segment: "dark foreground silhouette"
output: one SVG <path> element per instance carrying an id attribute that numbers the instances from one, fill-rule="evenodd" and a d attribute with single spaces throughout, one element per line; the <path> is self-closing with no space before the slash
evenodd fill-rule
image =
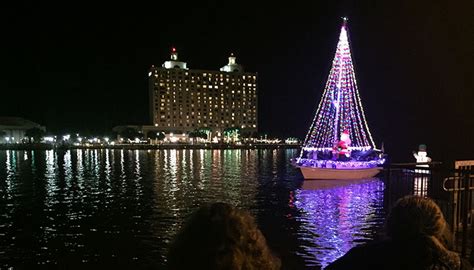
<path id="1" fill-rule="evenodd" d="M 408 196 L 398 200 L 387 219 L 386 235 L 389 237 L 385 240 L 371 243 L 353 248 L 343 256 L 325 268 L 329 270 L 352 269 L 446 269 L 452 270 L 463 269 L 472 269 L 470 263 L 460 257 L 458 253 L 451 251 L 453 247 L 452 235 L 440 209 L 436 203 L 430 199 L 414 196 Z"/>
<path id="2" fill-rule="evenodd" d="M 178 234 L 169 251 L 168 258 L 168 269 L 172 270 L 191 269 L 207 269 L 211 270 L 215 269 L 246 270 L 258 269 L 265 270 L 272 270 L 281 268 L 279 259 L 272 255 L 264 237 L 250 214 L 223 203 L 214 203 L 216 204 L 207 205 L 197 210 Z"/>

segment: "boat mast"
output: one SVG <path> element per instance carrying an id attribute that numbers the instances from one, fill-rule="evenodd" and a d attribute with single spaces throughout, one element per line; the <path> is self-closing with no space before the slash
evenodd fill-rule
<path id="1" fill-rule="evenodd" d="M 348 33 L 348 19 L 343 16 L 343 19 L 336 51 L 325 87 L 315 115 L 305 139 L 304 144 L 304 150 L 312 151 L 329 150 L 333 148 L 334 144 L 338 142 L 342 131 L 347 129 L 352 140 L 351 147 L 354 149 L 363 150 L 375 147 L 365 116 L 364 110 L 358 90 L 351 54 Z"/>
<path id="2" fill-rule="evenodd" d="M 338 134 L 339 116 L 340 108 L 341 88 L 341 83 L 342 69 L 340 66 L 338 77 L 336 84 L 337 94 L 337 100 L 333 102 L 336 109 L 335 119 L 334 126 L 334 142 L 337 142 L 338 140 Z"/>
<path id="3" fill-rule="evenodd" d="M 339 138 L 339 134 L 338 130 L 339 122 L 340 104 L 341 94 L 342 73 L 343 67 L 342 69 L 342 64 L 343 58 L 341 57 L 340 56 L 338 66 L 339 68 L 336 85 L 337 97 L 337 101 L 333 102 L 336 109 L 335 119 L 334 126 L 334 142 L 337 142 Z M 343 21 L 343 23 L 342 28 L 345 29 L 347 22 L 347 17 L 342 17 Z"/>

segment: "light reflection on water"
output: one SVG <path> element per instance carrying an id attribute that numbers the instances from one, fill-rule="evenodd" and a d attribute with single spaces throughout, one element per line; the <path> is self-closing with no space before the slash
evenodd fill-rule
<path id="1" fill-rule="evenodd" d="M 299 236 L 309 242 L 313 242 L 315 246 L 308 246 L 304 248 L 315 260 L 309 259 L 308 261 L 324 267 L 331 262 L 343 255 L 358 243 L 373 239 L 375 235 L 373 229 L 383 223 L 383 182 L 377 179 L 370 179 L 366 180 L 335 180 L 305 181 L 302 189 L 297 191 L 295 205 L 301 212 L 301 216 L 296 218 L 304 224 L 299 231 Z"/>
<path id="2" fill-rule="evenodd" d="M 375 179 L 360 182 L 334 183 L 302 181 L 301 173 L 289 165 L 289 159 L 298 155 L 298 150 L 168 150 L 150 151 L 128 150 L 89 150 L 59 151 L 0 151 L 0 268 L 8 266 L 31 268 L 44 265 L 55 268 L 82 269 L 87 267 L 158 268 L 163 266 L 168 245 L 189 214 L 205 202 L 224 201 L 248 210 L 254 214 L 270 246 L 281 258 L 285 269 L 300 269 L 323 266 L 341 255 L 357 243 L 371 240 L 383 221 L 383 183 Z"/>

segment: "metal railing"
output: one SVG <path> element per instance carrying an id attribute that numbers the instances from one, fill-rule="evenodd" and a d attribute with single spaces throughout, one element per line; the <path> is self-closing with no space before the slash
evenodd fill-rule
<path id="1" fill-rule="evenodd" d="M 460 162 L 456 162 L 455 169 L 445 169 L 440 162 L 420 163 L 393 163 L 385 167 L 385 173 L 386 197 L 385 201 L 386 209 L 391 209 L 395 201 L 404 196 L 409 195 L 415 195 L 432 198 L 439 205 L 446 219 L 452 228 L 453 236 L 461 243 L 458 248 L 462 256 L 466 257 L 469 247 L 469 234 L 474 225 L 474 161 L 464 161 Z M 474 239 L 471 239 L 471 243 L 474 243 Z"/>
<path id="2" fill-rule="evenodd" d="M 455 164 L 454 176 L 446 177 L 443 182 L 443 189 L 446 191 L 451 193 L 451 199 L 453 216 L 452 225 L 453 233 L 462 235 L 461 247 L 461 253 L 464 257 L 467 253 L 469 236 L 469 232 L 472 231 L 473 224 L 474 204 L 473 200 L 474 180 L 474 161 L 457 161 Z M 471 258 L 474 252 L 471 249 Z M 474 242 L 473 238 L 470 242 Z"/>

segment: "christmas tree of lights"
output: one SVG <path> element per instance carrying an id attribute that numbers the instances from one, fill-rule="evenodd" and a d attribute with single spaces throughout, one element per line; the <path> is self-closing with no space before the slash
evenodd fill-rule
<path id="1" fill-rule="evenodd" d="M 335 55 L 326 85 L 316 113 L 304 142 L 303 150 L 312 151 L 321 151 L 333 149 L 339 140 L 341 133 L 348 132 L 351 141 L 350 149 L 355 150 L 364 150 L 375 149 L 375 145 L 368 127 L 357 86 L 350 48 L 347 30 L 347 19 L 343 17 L 343 22 Z"/>

